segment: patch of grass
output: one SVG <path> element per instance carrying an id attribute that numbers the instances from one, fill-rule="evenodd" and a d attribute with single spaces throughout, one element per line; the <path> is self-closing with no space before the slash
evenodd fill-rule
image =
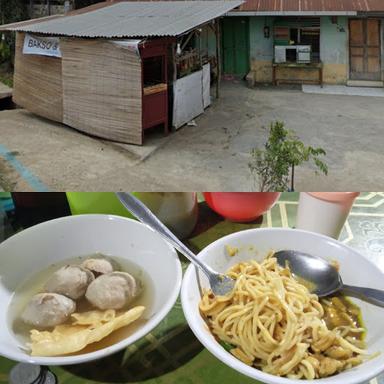
<path id="1" fill-rule="evenodd" d="M 9 62 L 5 62 L 0 65 L 0 82 L 12 88 L 13 86 L 13 67 L 11 63 Z"/>
<path id="2" fill-rule="evenodd" d="M 5 160 L 1 157 L 0 158 L 0 190 L 7 191 L 12 191 L 15 189 L 16 183 L 12 182 L 11 183 L 10 177 L 11 179 L 11 173 L 14 171 L 7 164 Z M 0 382 L 1 384 L 1 379 Z"/>
<path id="3" fill-rule="evenodd" d="M 13 86 L 13 74 L 11 73 L 7 73 L 9 74 L 0 74 L 0 82 L 12 88 Z"/>

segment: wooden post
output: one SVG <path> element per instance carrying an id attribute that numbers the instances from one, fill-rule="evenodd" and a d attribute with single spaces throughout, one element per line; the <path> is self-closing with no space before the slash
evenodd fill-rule
<path id="1" fill-rule="evenodd" d="M 33 0 L 29 0 L 29 17 L 32 19 L 34 16 L 33 7 L 34 9 L 34 2 Z"/>
<path id="2" fill-rule="evenodd" d="M 203 65 L 202 58 L 202 42 L 201 35 L 202 33 L 199 29 L 198 33 L 199 43 L 199 62 L 201 69 Z"/>
<path id="3" fill-rule="evenodd" d="M 172 58 L 173 72 L 173 76 L 172 78 L 174 83 L 177 79 L 177 68 L 176 55 L 177 45 L 177 41 L 174 43 L 173 43 L 171 48 L 172 52 Z"/>
<path id="4" fill-rule="evenodd" d="M 294 182 L 295 172 L 294 174 L 295 169 L 294 168 L 294 164 L 292 164 L 291 169 L 291 186 L 289 192 L 294 192 Z"/>
<path id="5" fill-rule="evenodd" d="M 220 95 L 220 91 L 221 71 L 221 59 L 220 40 L 221 42 L 220 33 L 220 24 L 219 19 L 215 19 L 215 26 L 216 46 L 216 59 L 217 71 L 216 92 L 216 98 L 218 99 Z"/>
<path id="6" fill-rule="evenodd" d="M 194 35 L 195 35 L 196 31 L 197 30 L 193 30 L 187 37 L 186 39 L 181 46 L 181 51 L 183 51 L 187 44 Z"/>

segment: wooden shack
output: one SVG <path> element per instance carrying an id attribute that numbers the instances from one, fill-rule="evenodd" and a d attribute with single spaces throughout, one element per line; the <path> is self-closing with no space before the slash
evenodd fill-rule
<path id="1" fill-rule="evenodd" d="M 15 60 L 14 82 L 13 91 L 13 99 L 16 104 L 40 116 L 59 122 L 63 122 L 63 97 L 62 74 L 62 59 L 43 55 L 27 55 L 23 54 L 23 48 L 26 34 L 17 32 L 16 35 Z"/>
<path id="2" fill-rule="evenodd" d="M 32 112 L 43 117 L 60 122 L 94 136 L 125 143 L 143 144 L 144 130 L 161 124 L 167 133 L 169 125 L 169 111 L 173 109 L 174 96 L 169 97 L 177 78 L 172 72 L 177 65 L 176 51 L 180 49 L 180 41 L 199 27 L 209 24 L 218 25 L 214 20 L 239 5 L 242 1 L 222 0 L 207 1 L 110 2 L 91 7 L 89 11 L 83 10 L 59 17 L 35 20 L 3 26 L 2 31 L 16 31 L 16 46 L 14 88 L 14 102 Z"/>
<path id="3" fill-rule="evenodd" d="M 142 144 L 145 129 L 162 124 L 167 131 L 168 127 L 167 62 L 167 49 L 170 39 L 158 39 L 144 43 L 137 41 L 112 41 L 108 40 L 68 38 L 60 40 L 61 57 L 27 54 L 22 54 L 26 33 L 17 32 L 14 86 L 14 103 L 36 114 L 55 121 L 62 122 L 81 131 L 100 137 L 115 141 L 137 144 Z M 158 79 L 152 79 L 146 64 L 152 59 L 159 67 L 160 73 Z"/>

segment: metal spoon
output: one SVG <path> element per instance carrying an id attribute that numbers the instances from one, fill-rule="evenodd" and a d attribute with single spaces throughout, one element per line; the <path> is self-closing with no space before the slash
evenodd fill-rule
<path id="1" fill-rule="evenodd" d="M 274 253 L 279 265 L 285 267 L 287 262 L 292 273 L 308 282 L 311 287 L 310 291 L 321 297 L 327 296 L 341 290 L 345 293 L 351 296 L 355 296 L 359 298 L 380 306 L 384 306 L 384 291 L 376 289 L 352 286 L 344 284 L 336 268 L 325 260 L 321 258 L 298 251 L 288 250 L 285 250 Z"/>
<path id="2" fill-rule="evenodd" d="M 116 194 L 120 201 L 125 207 L 129 211 L 140 221 L 148 226 L 153 230 L 158 233 L 169 243 L 174 247 L 205 273 L 209 280 L 212 291 L 215 295 L 224 295 L 228 293 L 233 289 L 235 282 L 233 279 L 223 274 L 217 272 L 197 258 L 192 251 L 187 248 L 142 202 L 129 193 L 120 192 Z"/>

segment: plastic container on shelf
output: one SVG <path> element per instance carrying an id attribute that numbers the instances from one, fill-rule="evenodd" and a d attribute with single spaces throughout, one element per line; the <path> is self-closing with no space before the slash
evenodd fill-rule
<path id="1" fill-rule="evenodd" d="M 66 194 L 72 215 L 83 214 L 110 214 L 133 218 L 133 217 L 122 205 L 114 192 L 67 192 Z"/>
<path id="2" fill-rule="evenodd" d="M 193 230 L 196 224 L 198 217 L 197 193 L 193 192 L 134 192 L 133 194 L 147 205 L 151 211 L 180 238 L 186 238 Z M 134 218 L 124 207 L 114 193 L 110 192 L 91 193 L 85 192 L 67 192 L 67 196 L 71 211 L 73 215 L 80 214 L 94 213 L 105 214 L 112 214 L 132 218 Z"/>

